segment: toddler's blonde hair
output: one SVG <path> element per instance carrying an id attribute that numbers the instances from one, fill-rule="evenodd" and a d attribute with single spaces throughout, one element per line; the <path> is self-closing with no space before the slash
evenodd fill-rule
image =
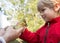
<path id="1" fill-rule="evenodd" d="M 39 0 L 37 7 L 37 8 L 39 12 L 44 6 L 47 7 L 52 8 L 53 9 L 55 4 L 58 3 L 58 0 Z M 59 10 L 58 12 L 60 12 Z"/>

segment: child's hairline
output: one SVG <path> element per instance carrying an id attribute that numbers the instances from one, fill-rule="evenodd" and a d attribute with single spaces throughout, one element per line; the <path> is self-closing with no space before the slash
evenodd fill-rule
<path id="1" fill-rule="evenodd" d="M 39 12 L 39 10 L 43 5 L 45 7 L 53 8 L 54 7 L 53 3 L 51 2 L 50 4 L 44 1 L 44 2 L 42 1 L 41 3 L 40 0 L 39 0 L 39 2 L 37 3 L 37 8 Z M 52 4 L 51 3 L 52 3 Z M 45 5 L 46 4 L 46 5 Z M 50 6 L 49 6 L 50 5 Z"/>

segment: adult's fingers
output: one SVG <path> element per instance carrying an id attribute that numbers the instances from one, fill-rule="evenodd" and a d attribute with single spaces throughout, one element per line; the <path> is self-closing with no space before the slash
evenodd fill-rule
<path id="1" fill-rule="evenodd" d="M 5 30 L 6 32 L 6 30 L 9 26 L 6 27 L 2 29 Z"/>
<path id="2" fill-rule="evenodd" d="M 22 33 L 26 28 L 27 27 L 22 27 L 17 30 L 18 34 Z"/>

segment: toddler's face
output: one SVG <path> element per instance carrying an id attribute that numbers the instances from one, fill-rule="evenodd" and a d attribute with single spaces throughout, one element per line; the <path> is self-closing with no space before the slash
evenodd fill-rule
<path id="1" fill-rule="evenodd" d="M 51 8 L 45 7 L 43 7 L 38 11 L 42 14 L 40 14 L 45 21 L 49 21 L 54 18 L 55 11 Z"/>

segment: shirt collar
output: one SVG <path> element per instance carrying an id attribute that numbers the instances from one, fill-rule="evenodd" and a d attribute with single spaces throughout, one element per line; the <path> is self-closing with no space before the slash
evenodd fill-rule
<path id="1" fill-rule="evenodd" d="M 47 22 L 46 23 L 46 24 L 49 23 L 51 24 L 52 23 L 60 22 L 60 17 L 56 17 L 58 18 L 55 18 Z"/>

